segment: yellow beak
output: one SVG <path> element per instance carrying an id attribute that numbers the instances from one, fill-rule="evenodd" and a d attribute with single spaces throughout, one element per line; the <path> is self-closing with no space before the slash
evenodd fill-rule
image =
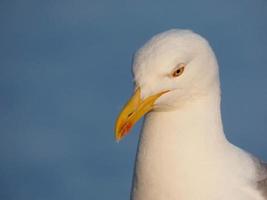
<path id="1" fill-rule="evenodd" d="M 135 123 L 143 116 L 153 108 L 154 103 L 160 96 L 168 91 L 161 92 L 157 94 L 150 96 L 143 100 L 141 99 L 140 92 L 141 94 L 140 88 L 137 88 L 137 89 L 134 94 L 123 108 L 116 121 L 115 128 L 115 137 L 116 141 L 120 141 L 125 135 L 127 135 Z"/>

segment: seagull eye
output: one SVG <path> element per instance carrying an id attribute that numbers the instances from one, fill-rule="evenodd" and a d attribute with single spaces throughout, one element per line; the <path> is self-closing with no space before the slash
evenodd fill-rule
<path id="1" fill-rule="evenodd" d="M 184 71 L 185 65 L 186 64 L 182 63 L 178 65 L 176 69 L 172 72 L 172 77 L 177 77 L 181 75 Z"/>

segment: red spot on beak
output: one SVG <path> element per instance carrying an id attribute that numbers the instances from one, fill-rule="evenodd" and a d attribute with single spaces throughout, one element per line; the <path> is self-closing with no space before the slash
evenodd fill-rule
<path id="1" fill-rule="evenodd" d="M 121 129 L 121 137 L 125 137 L 123 136 L 128 135 L 126 134 L 130 132 L 128 131 L 130 131 L 132 127 L 132 123 L 128 122 L 126 122 Z"/>

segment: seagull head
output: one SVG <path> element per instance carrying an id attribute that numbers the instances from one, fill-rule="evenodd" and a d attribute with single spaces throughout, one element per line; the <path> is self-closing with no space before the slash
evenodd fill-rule
<path id="1" fill-rule="evenodd" d="M 155 35 L 135 53 L 132 68 L 135 86 L 134 94 L 126 104 L 119 115 L 115 125 L 115 138 L 118 142 L 126 135 L 137 121 L 148 112 L 154 110 L 168 110 L 178 109 L 182 105 L 209 93 L 215 89 L 219 90 L 219 84 L 218 67 L 215 55 L 207 41 L 199 35 L 189 30 L 174 29 Z"/>

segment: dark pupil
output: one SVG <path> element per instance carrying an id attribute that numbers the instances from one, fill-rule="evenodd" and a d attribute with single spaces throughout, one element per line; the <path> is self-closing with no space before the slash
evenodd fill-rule
<path id="1" fill-rule="evenodd" d="M 179 68 L 176 72 L 178 75 L 180 73 L 180 69 Z"/>

